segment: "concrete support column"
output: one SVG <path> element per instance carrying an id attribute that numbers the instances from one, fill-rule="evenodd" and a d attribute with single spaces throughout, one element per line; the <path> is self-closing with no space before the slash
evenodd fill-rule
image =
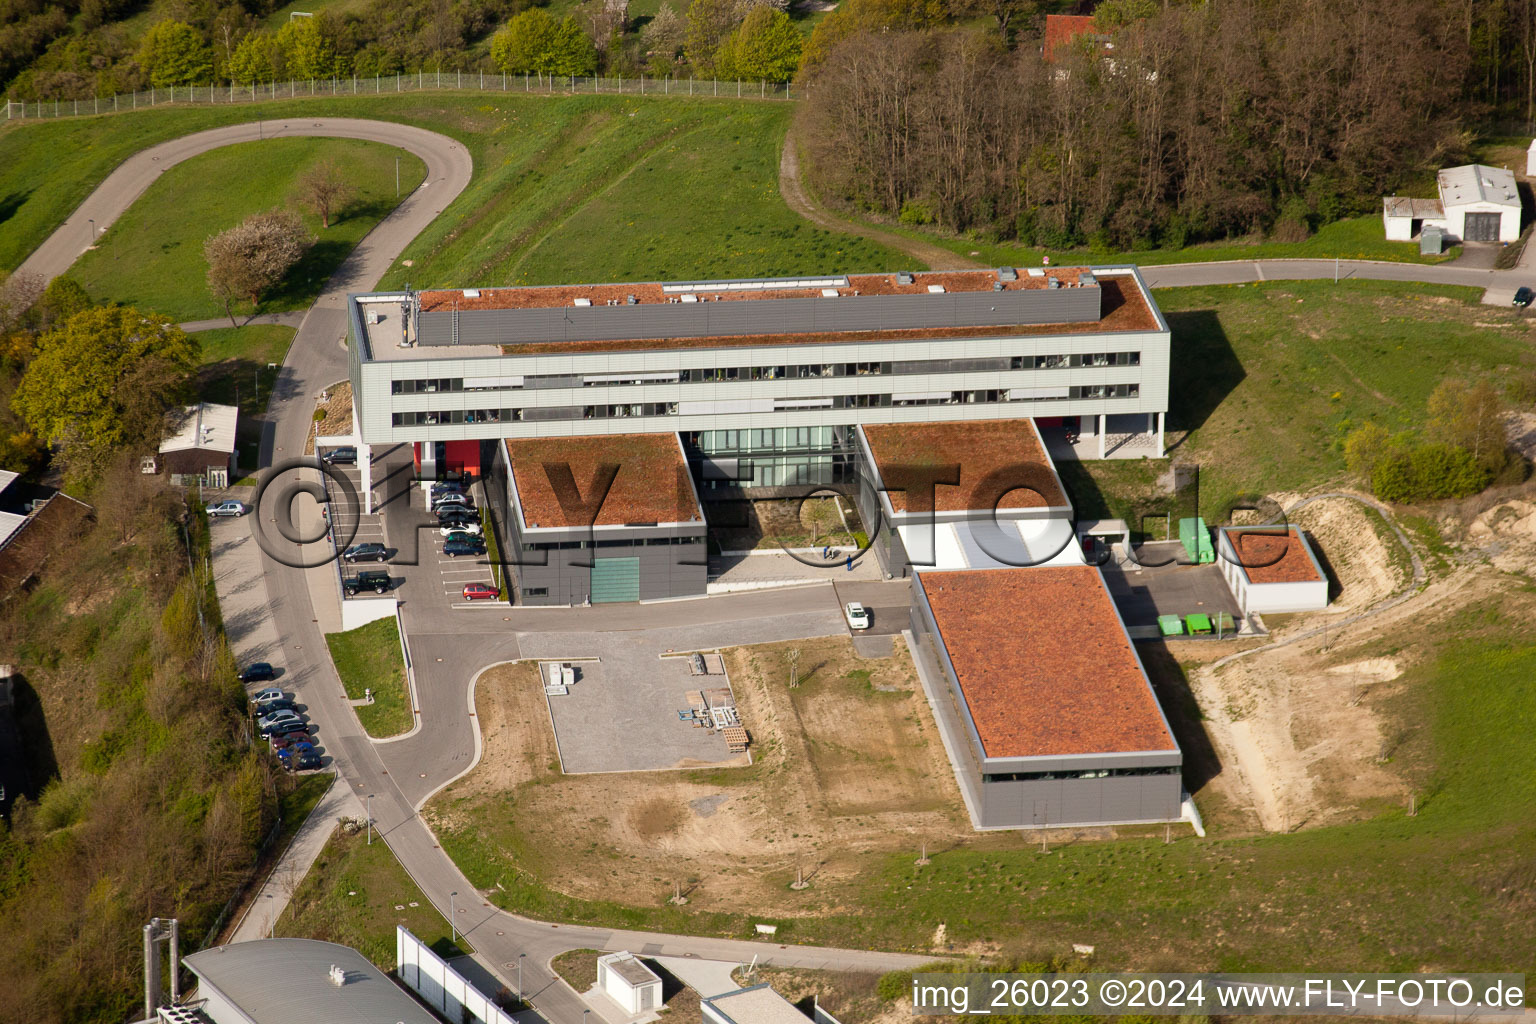
<path id="1" fill-rule="evenodd" d="M 358 460 L 361 482 L 363 505 L 364 514 L 372 514 L 374 497 L 372 489 L 372 458 L 371 447 L 359 443 L 358 448 Z"/>
<path id="2" fill-rule="evenodd" d="M 1166 412 L 1159 412 L 1155 414 L 1156 420 L 1156 446 L 1157 458 L 1165 458 L 1164 435 Z"/>
<path id="3" fill-rule="evenodd" d="M 1106 456 L 1106 435 L 1107 416 L 1101 413 L 1097 418 L 1097 431 L 1098 459 L 1103 460 Z"/>

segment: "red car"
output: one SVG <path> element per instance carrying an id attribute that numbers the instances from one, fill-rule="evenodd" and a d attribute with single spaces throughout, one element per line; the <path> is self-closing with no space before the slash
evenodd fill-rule
<path id="1" fill-rule="evenodd" d="M 479 583 L 472 583 L 464 586 L 462 593 L 464 599 L 468 601 L 487 599 L 494 600 L 499 598 L 499 591 L 495 586 Z"/>
<path id="2" fill-rule="evenodd" d="M 311 735 L 306 731 L 296 731 L 281 735 L 274 735 L 270 737 L 271 746 L 274 751 L 278 751 L 301 742 L 311 741 Z"/>

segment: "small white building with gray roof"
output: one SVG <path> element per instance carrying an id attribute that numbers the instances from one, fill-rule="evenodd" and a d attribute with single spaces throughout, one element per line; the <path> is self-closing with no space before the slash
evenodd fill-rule
<path id="1" fill-rule="evenodd" d="M 1510 243 L 1519 239 L 1522 205 L 1514 174 L 1510 169 L 1475 164 L 1441 169 L 1437 176 L 1438 200 L 1390 196 L 1384 198 L 1383 214 L 1385 235 L 1388 240 L 1410 240 L 1428 229 L 1440 229 L 1447 243 L 1476 242 Z"/>

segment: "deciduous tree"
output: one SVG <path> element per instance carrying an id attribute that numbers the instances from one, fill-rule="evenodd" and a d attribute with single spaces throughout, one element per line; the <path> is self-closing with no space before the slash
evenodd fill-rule
<path id="1" fill-rule="evenodd" d="M 804 39 L 785 13 L 768 6 L 754 6 L 741 24 L 722 45 L 717 60 L 718 71 L 723 77 L 776 82 L 789 82 L 797 70 Z"/>
<path id="2" fill-rule="evenodd" d="M 491 56 L 497 67 L 504 72 L 522 74 L 547 70 L 558 24 L 543 8 L 533 7 L 513 17 L 492 39 Z"/>
<path id="3" fill-rule="evenodd" d="M 302 199 L 312 212 L 321 217 L 323 228 L 328 228 L 332 214 L 337 213 L 356 196 L 356 189 L 346 179 L 335 161 L 327 158 L 313 167 L 302 176 L 299 183 Z"/>
<path id="4" fill-rule="evenodd" d="M 185 22 L 166 20 L 152 26 L 142 40 L 138 53 L 138 62 L 154 86 L 161 87 L 207 83 L 212 80 L 213 66 L 213 53 L 198 30 Z"/>
<path id="5" fill-rule="evenodd" d="M 247 299 L 256 307 L 262 296 L 281 281 L 313 245 L 314 240 L 298 216 L 288 211 L 271 211 L 251 216 L 241 224 L 209 239 L 204 248 L 208 269 L 207 278 L 210 289 L 223 303 L 233 325 L 232 301 L 239 298 Z"/>
<path id="6" fill-rule="evenodd" d="M 12 398 L 12 405 L 36 434 L 50 442 L 69 441 L 100 452 L 158 443 L 166 410 L 179 402 L 200 354 L 199 343 L 167 318 L 123 305 L 82 311 L 38 338 L 37 351 Z"/>

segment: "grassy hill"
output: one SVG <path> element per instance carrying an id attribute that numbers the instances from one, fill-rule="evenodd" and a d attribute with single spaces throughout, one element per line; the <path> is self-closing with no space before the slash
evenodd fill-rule
<path id="1" fill-rule="evenodd" d="M 75 120 L 0 127 L 0 268 L 15 268 L 121 160 L 141 148 L 212 126 L 288 116 L 372 117 L 412 124 L 452 136 L 470 149 L 476 169 L 470 186 L 408 250 L 384 284 L 424 286 L 545 282 L 561 279 L 619 280 L 882 269 L 911 262 L 883 246 L 811 227 L 786 207 L 777 192 L 778 153 L 792 110 L 783 104 L 628 97 L 408 94 L 402 97 L 335 98 L 228 108 L 175 108 Z"/>

